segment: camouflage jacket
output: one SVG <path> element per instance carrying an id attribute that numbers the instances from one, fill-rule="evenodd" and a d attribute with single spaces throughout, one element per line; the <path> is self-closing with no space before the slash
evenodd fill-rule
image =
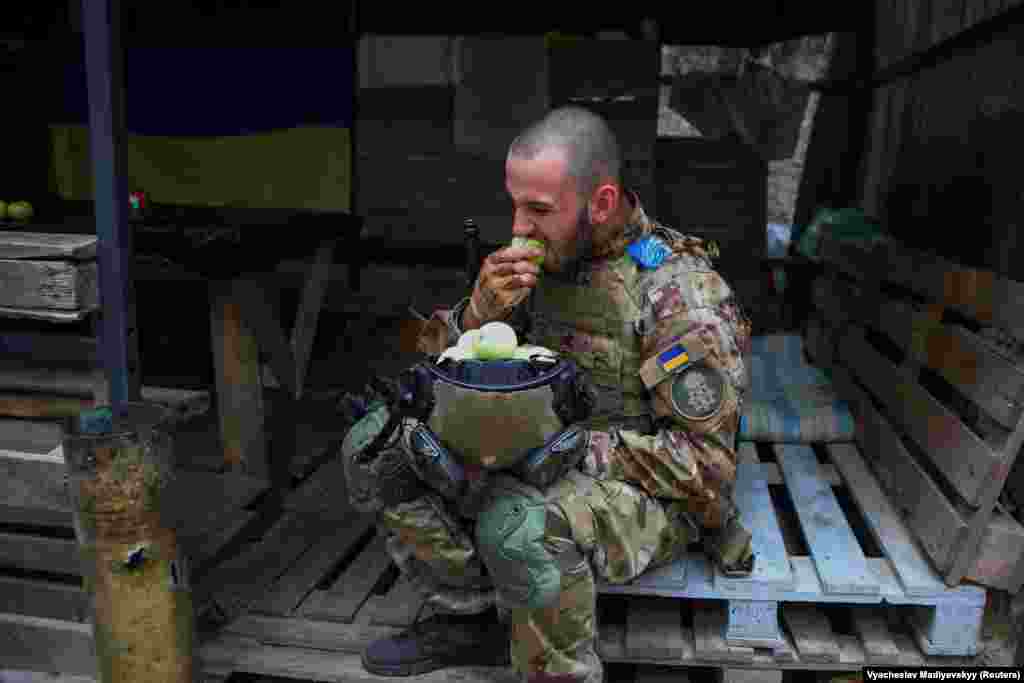
<path id="1" fill-rule="evenodd" d="M 635 211 L 622 232 L 593 255 L 573 282 L 543 276 L 535 289 L 506 322 L 516 328 L 520 339 L 561 352 L 589 371 L 598 392 L 598 404 L 582 469 L 595 477 L 630 481 L 657 498 L 682 500 L 695 521 L 707 528 L 718 528 L 734 510 L 731 502 L 736 462 L 736 439 L 742 402 L 748 387 L 744 356 L 749 353 L 751 325 L 726 282 L 712 267 L 716 246 L 666 227 L 647 217 L 635 192 L 631 194 Z M 462 313 L 469 301 L 466 297 L 449 312 L 437 312 L 421 340 L 421 349 L 435 352 L 458 341 Z M 663 262 L 648 267 L 627 248 L 639 239 L 653 236 L 669 249 Z"/>

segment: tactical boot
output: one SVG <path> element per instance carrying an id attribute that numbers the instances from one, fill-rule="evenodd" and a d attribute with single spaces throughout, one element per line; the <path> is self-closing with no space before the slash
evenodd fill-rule
<path id="1" fill-rule="evenodd" d="M 454 615 L 438 614 L 413 624 L 410 628 L 396 635 L 375 641 L 369 645 L 362 655 L 363 666 L 368 672 L 383 676 L 415 676 L 451 666 L 510 666 L 510 629 L 498 620 L 495 610 L 492 608 L 479 615 Z"/>

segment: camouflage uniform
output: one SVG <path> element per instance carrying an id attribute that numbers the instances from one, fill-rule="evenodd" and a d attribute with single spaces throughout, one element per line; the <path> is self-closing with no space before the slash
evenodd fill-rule
<path id="1" fill-rule="evenodd" d="M 399 567 L 421 588 L 429 604 L 443 611 L 476 613 L 496 604 L 511 625 L 511 660 L 527 681 L 560 679 L 590 683 L 602 680 L 603 669 L 596 653 L 596 580 L 620 584 L 680 557 L 689 543 L 720 528 L 735 514 L 731 496 L 736 464 L 735 440 L 747 385 L 743 358 L 750 344 L 750 325 L 723 279 L 713 270 L 706 242 L 665 228 L 648 218 L 634 193 L 632 197 L 635 210 L 623 233 L 592 256 L 574 283 L 545 276 L 507 322 L 517 329 L 521 341 L 558 350 L 588 371 L 597 391 L 597 408 L 586 426 L 591 430 L 585 457 L 579 469 L 541 493 L 547 502 L 546 548 L 561 559 L 561 594 L 557 603 L 547 608 L 505 610 L 473 544 L 474 504 L 454 506 L 429 492 L 410 502 L 376 509 L 369 495 L 351 491 L 355 505 L 379 510 L 381 522 L 390 534 L 389 549 Z M 717 410 L 688 420 L 674 409 L 668 381 L 655 382 L 659 371 L 652 360 L 676 342 L 699 356 L 719 381 Z M 658 235 L 672 250 L 662 265 L 644 270 L 625 249 L 638 238 Z M 454 345 L 468 297 L 454 307 L 447 321 L 447 335 L 436 333 L 424 348 L 439 354 L 438 342 Z M 722 551 L 730 558 L 749 550 L 749 535 Z M 469 473 L 477 491 L 485 491 L 490 474 L 477 470 Z M 700 398 L 703 378 L 694 375 L 694 401 Z"/>

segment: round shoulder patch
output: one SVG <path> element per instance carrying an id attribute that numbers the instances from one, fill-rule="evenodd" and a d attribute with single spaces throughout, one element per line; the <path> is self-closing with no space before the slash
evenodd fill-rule
<path id="1" fill-rule="evenodd" d="M 671 392 L 672 405 L 676 413 L 685 419 L 699 421 L 710 419 L 718 413 L 723 404 L 725 387 L 723 374 L 703 363 L 696 363 L 679 373 L 672 379 Z"/>

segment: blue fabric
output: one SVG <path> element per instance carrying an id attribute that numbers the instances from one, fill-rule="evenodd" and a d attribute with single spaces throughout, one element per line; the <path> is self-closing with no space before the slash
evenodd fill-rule
<path id="1" fill-rule="evenodd" d="M 855 424 L 847 404 L 834 393 L 831 382 L 821 369 L 808 365 L 803 357 L 801 336 L 795 335 L 767 335 L 752 338 L 752 351 L 748 361 L 750 365 L 750 390 L 745 399 L 740 420 L 738 441 L 766 441 L 784 443 L 811 443 L 819 441 L 852 441 L 855 436 Z"/>
<path id="2" fill-rule="evenodd" d="M 198 48 L 135 47 L 127 49 L 124 67 L 125 93 L 125 126 L 129 133 L 157 136 L 224 136 L 243 135 L 304 126 L 351 127 L 352 115 L 354 54 L 352 47 L 324 48 Z M 80 61 L 65 66 L 63 107 L 54 123 L 88 125 L 87 83 L 83 44 Z"/>

